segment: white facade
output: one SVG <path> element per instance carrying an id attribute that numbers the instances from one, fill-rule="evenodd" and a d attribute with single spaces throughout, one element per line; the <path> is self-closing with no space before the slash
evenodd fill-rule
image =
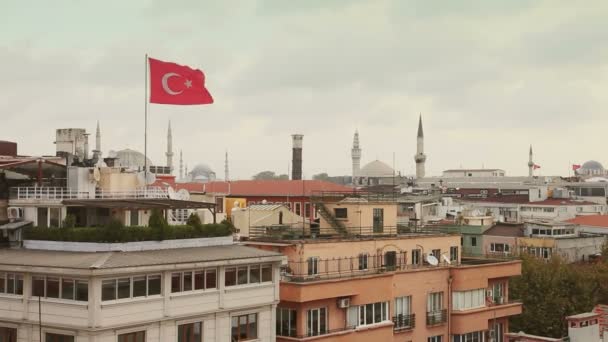
<path id="1" fill-rule="evenodd" d="M 244 317 L 251 323 L 249 333 L 252 341 L 275 341 L 275 311 L 279 298 L 279 267 L 282 256 L 271 252 L 261 256 L 257 252 L 236 259 L 179 263 L 162 263 L 164 251 L 158 251 L 159 264 L 151 264 L 144 266 L 104 267 L 97 269 L 90 267 L 78 269 L 62 267 L 60 260 L 55 267 L 50 267 L 54 260 L 49 260 L 48 266 L 7 265 L 4 258 L 0 270 L 6 275 L 4 282 L 12 275 L 19 277 L 22 290 L 15 293 L 0 293 L 0 328 L 14 329 L 19 342 L 39 341 L 40 317 L 42 321 L 41 330 L 44 342 L 47 334 L 73 335 L 75 342 L 122 342 L 121 334 L 146 335 L 141 341 L 156 342 L 178 341 L 177 336 L 182 325 L 202 327 L 202 341 L 232 341 L 233 320 Z M 236 279 L 237 267 L 245 269 L 246 284 L 232 286 L 227 278 Z M 198 284 L 194 275 L 204 270 L 209 271 L 205 276 L 214 281 L 204 281 L 201 289 L 190 290 Z M 74 293 L 70 291 L 73 279 L 81 285 Z M 141 253 L 147 252 L 133 252 L 133 260 L 141 260 Z M 44 291 L 40 303 L 36 291 Z M 83 259 L 89 258 L 91 253 L 83 253 Z M 65 298 L 81 296 L 80 300 Z M 78 258 L 78 253 L 70 253 L 74 258 Z M 38 316 L 40 304 L 42 316 Z M 58 254 L 59 260 L 66 256 Z M 199 339 L 184 339 L 193 342 Z M 47 254 L 61 252 L 43 252 Z M 135 339 L 123 341 L 140 341 Z"/>

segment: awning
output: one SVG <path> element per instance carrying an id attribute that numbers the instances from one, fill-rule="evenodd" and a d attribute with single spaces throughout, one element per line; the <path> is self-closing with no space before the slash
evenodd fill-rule
<path id="1" fill-rule="evenodd" d="M 13 230 L 33 224 L 32 223 L 32 221 L 15 221 L 17 222 L 12 222 L 4 224 L 5 225 L 0 225 L 0 230 Z"/>
<path id="2" fill-rule="evenodd" d="M 193 209 L 204 208 L 211 209 L 215 208 L 215 203 L 183 200 L 149 198 L 151 199 L 92 199 L 70 200 L 65 200 L 62 202 L 65 206 L 72 207 L 102 208 L 135 210 L 142 209 Z"/>

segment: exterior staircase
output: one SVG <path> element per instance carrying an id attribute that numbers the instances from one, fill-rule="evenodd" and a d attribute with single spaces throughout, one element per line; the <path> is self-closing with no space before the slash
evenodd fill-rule
<path id="1" fill-rule="evenodd" d="M 325 205 L 325 204 L 320 201 L 314 201 L 315 204 L 321 217 L 328 222 L 331 227 L 340 235 L 345 236 L 349 234 L 344 224 L 340 221 L 336 219 L 336 218 Z"/>

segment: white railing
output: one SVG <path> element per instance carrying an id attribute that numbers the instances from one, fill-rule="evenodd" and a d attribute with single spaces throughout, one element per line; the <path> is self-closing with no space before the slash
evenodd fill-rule
<path id="1" fill-rule="evenodd" d="M 10 198 L 20 200 L 52 200 L 75 199 L 90 198 L 89 193 L 75 191 L 69 188 L 57 187 L 13 187 L 10 191 Z"/>
<path id="2" fill-rule="evenodd" d="M 10 198 L 14 200 L 54 200 L 77 199 L 131 199 L 146 198 L 161 199 L 168 198 L 168 193 L 160 187 L 152 187 L 129 190 L 112 191 L 104 190 L 97 190 L 94 194 L 87 192 L 73 190 L 69 188 L 55 187 L 13 187 L 10 191 Z"/>

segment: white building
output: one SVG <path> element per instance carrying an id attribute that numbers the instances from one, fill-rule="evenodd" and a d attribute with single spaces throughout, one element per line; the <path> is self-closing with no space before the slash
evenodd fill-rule
<path id="1" fill-rule="evenodd" d="M 211 246 L 179 248 L 180 241 L 171 241 L 173 249 L 149 249 L 149 245 L 158 246 L 158 242 L 136 243 L 138 251 L 116 252 L 94 252 L 105 244 L 54 242 L 35 242 L 36 250 L 24 249 L 0 249 L 0 341 L 36 341 L 69 342 L 135 342 L 266 341 L 275 341 L 275 311 L 279 298 L 280 265 L 284 257 L 277 253 L 233 244 L 231 236 L 222 238 L 195 239 L 196 243 Z M 84 244 L 89 252 L 70 252 L 39 249 L 44 247 L 70 249 L 82 249 Z"/>
<path id="2" fill-rule="evenodd" d="M 442 174 L 442 178 L 461 178 L 472 177 L 476 178 L 483 177 L 505 177 L 505 171 L 501 169 L 451 169 L 449 170 L 444 170 Z"/>

